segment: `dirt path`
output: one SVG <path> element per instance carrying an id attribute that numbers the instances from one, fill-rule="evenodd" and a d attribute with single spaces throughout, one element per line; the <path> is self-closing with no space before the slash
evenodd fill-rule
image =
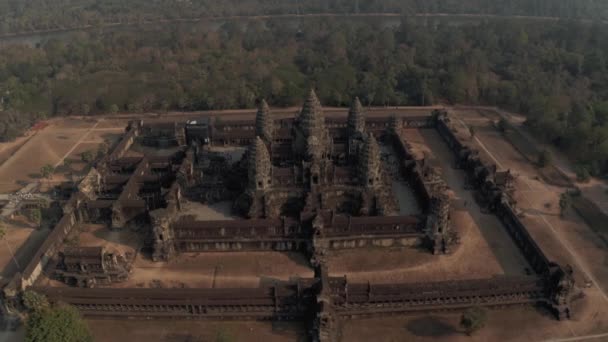
<path id="1" fill-rule="evenodd" d="M 85 134 L 82 135 L 78 141 L 74 144 L 70 150 L 65 153 L 65 155 L 53 166 L 56 168 L 61 165 L 68 156 L 82 143 L 87 139 L 91 132 L 96 129 L 96 128 L 100 123 L 103 119 L 104 118 L 97 120 L 97 121 L 92 127 L 87 130 Z"/>

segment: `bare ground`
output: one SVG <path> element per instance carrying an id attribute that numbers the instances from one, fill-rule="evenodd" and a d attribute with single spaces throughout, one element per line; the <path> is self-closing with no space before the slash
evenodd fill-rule
<path id="1" fill-rule="evenodd" d="M 303 323 L 295 322 L 227 322 L 205 321 L 181 321 L 159 320 L 149 321 L 127 320 L 86 320 L 97 342 L 132 342 L 137 341 L 160 342 L 196 342 L 219 341 L 253 341 L 282 342 L 309 341 L 306 337 L 306 328 Z"/>
<path id="2" fill-rule="evenodd" d="M 557 341 L 561 338 L 571 338 L 578 337 L 582 339 L 573 341 L 585 341 L 582 337 L 599 334 L 598 337 L 587 339 L 591 341 L 608 341 L 608 336 L 602 336 L 604 332 L 608 330 L 608 316 L 605 315 L 606 309 L 591 296 L 576 302 L 574 306 L 575 317 L 568 321 L 558 321 L 544 309 L 531 307 L 514 307 L 488 311 L 488 318 L 484 328 L 470 336 L 466 335 L 459 325 L 460 313 L 433 313 L 421 315 L 403 316 L 353 320 L 343 321 L 341 325 L 341 341 L 362 341 L 410 341 L 423 342 L 427 341 L 440 342 L 447 341 L 451 342 L 468 341 L 478 342 L 495 341 L 523 342 L 536 341 L 541 342 Z"/>
<path id="3" fill-rule="evenodd" d="M 27 226 L 5 223 L 7 231 L 4 239 L 0 241 L 0 286 L 7 281 L 18 271 L 22 271 L 51 230 L 45 229 L 37 229 Z"/>
<path id="4" fill-rule="evenodd" d="M 443 177 L 450 188 L 455 209 L 451 213 L 453 225 L 461 237 L 461 244 L 449 255 L 436 256 L 429 254 L 427 250 L 402 249 L 398 250 L 371 249 L 364 251 L 347 251 L 336 253 L 329 259 L 330 273 L 335 276 L 347 275 L 350 280 L 377 283 L 435 281 L 458 279 L 476 279 L 504 275 L 526 275 L 527 262 L 500 222 L 494 215 L 483 214 L 473 198 L 471 192 L 464 189 L 464 171 L 452 169 L 454 158 L 446 145 L 435 130 L 418 130 L 408 129 L 403 132 L 403 138 L 419 151 L 423 151 L 435 164 L 441 168 Z M 467 206 L 463 206 L 466 200 Z"/>
<path id="5" fill-rule="evenodd" d="M 196 202 L 190 201 L 184 201 L 182 207 L 181 216 L 189 215 L 193 215 L 197 220 L 233 220 L 239 217 L 232 214 L 232 202 L 228 201 L 219 202 L 212 204 L 207 205 Z"/>
<path id="6" fill-rule="evenodd" d="M 590 309 L 586 315 L 575 316 L 574 322 L 567 322 L 551 327 L 541 324 L 539 331 L 552 336 L 569 337 L 585 335 L 596 335 L 593 340 L 608 340 L 608 326 L 605 321 L 608 316 L 608 256 L 607 247 L 573 210 L 567 210 L 562 218 L 559 213 L 559 195 L 568 189 L 547 184 L 541 181 L 536 169 L 495 131 L 487 128 L 487 122 L 481 121 L 481 115 L 468 114 L 473 121 L 469 122 L 465 119 L 468 124 L 477 125 L 477 137 L 475 144 L 492 156 L 502 167 L 514 170 L 519 176 L 517 183 L 517 192 L 518 207 L 523 211 L 525 216 L 523 220 L 533 237 L 550 259 L 559 263 L 573 265 L 576 282 L 581 286 L 590 279 L 593 287 L 584 289 Z M 524 340 L 523 336 L 513 340 Z M 564 330 L 564 325 L 569 330 Z"/>

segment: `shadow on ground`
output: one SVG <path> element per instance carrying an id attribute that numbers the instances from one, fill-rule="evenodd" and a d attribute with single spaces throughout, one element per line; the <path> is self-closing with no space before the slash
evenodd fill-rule
<path id="1" fill-rule="evenodd" d="M 408 322 L 406 329 L 411 333 L 416 336 L 421 337 L 443 337 L 453 335 L 459 333 L 452 325 L 448 323 L 440 317 L 434 316 L 427 316 L 415 319 Z"/>

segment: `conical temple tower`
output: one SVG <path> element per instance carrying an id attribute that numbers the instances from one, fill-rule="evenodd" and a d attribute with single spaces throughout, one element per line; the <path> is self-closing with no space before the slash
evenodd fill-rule
<path id="1" fill-rule="evenodd" d="M 325 132 L 325 120 L 321 104 L 313 88 L 311 90 L 304 104 L 299 117 L 299 125 L 305 137 L 315 136 L 321 140 Z"/>
<path id="2" fill-rule="evenodd" d="M 249 164 L 248 174 L 249 184 L 249 188 L 252 190 L 263 190 L 268 189 L 271 185 L 271 172 L 272 168 L 271 161 L 267 146 L 262 139 L 258 136 L 250 147 Z"/>
<path id="3" fill-rule="evenodd" d="M 372 134 L 368 134 L 360 157 L 359 166 L 359 177 L 362 185 L 368 187 L 376 187 L 380 186 L 381 179 L 380 178 L 381 172 L 380 149 L 376 140 Z"/>
<path id="4" fill-rule="evenodd" d="M 273 122 L 268 104 L 263 98 L 258 105 L 258 110 L 256 116 L 256 135 L 260 137 L 267 142 L 271 142 L 273 137 Z"/>
<path id="5" fill-rule="evenodd" d="M 350 108 L 348 115 L 347 123 L 348 127 L 348 133 L 350 137 L 358 133 L 364 134 L 365 130 L 365 116 L 362 104 L 357 96 L 353 101 Z"/>
<path id="6" fill-rule="evenodd" d="M 306 161 L 310 162 L 314 161 L 319 162 L 331 154 L 331 147 L 329 132 L 326 128 L 325 123 L 325 119 L 321 104 L 314 90 L 311 90 L 303 106 L 297 121 L 294 133 L 295 134 L 294 153 L 300 158 Z"/>

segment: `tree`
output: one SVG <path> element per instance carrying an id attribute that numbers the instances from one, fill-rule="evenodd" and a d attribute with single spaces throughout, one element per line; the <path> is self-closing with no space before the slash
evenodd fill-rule
<path id="1" fill-rule="evenodd" d="M 71 167 L 73 163 L 74 162 L 70 159 L 66 159 L 68 158 L 64 159 L 63 164 L 64 167 L 69 170 L 70 168 L 71 170 Z"/>
<path id="2" fill-rule="evenodd" d="M 584 183 L 586 183 L 590 181 L 591 177 L 591 175 L 587 167 L 580 165 L 579 165 L 575 167 L 575 172 L 577 181 Z"/>
<path id="3" fill-rule="evenodd" d="M 84 115 L 89 115 L 90 113 L 90 109 L 91 111 L 90 105 L 86 103 L 84 103 L 83 105 L 82 103 L 81 110 Z"/>
<path id="4" fill-rule="evenodd" d="M 29 218 L 30 220 L 38 225 L 40 225 L 42 220 L 42 212 L 40 208 L 38 207 L 37 207 L 29 210 Z"/>
<path id="5" fill-rule="evenodd" d="M 36 312 L 48 309 L 50 308 L 50 304 L 45 296 L 37 292 L 31 290 L 27 290 L 23 293 L 22 300 L 23 298 L 23 303 L 27 309 L 33 312 Z"/>
<path id="6" fill-rule="evenodd" d="M 25 341 L 28 342 L 92 342 L 93 339 L 88 327 L 75 308 L 70 306 L 54 306 L 33 311 L 27 319 Z"/>
<path id="7" fill-rule="evenodd" d="M 567 192 L 560 194 L 559 206 L 560 208 L 560 216 L 563 217 L 565 213 L 566 210 L 570 207 L 572 203 L 572 199 L 570 194 Z"/>
<path id="8" fill-rule="evenodd" d="M 479 307 L 474 307 L 467 310 L 462 314 L 460 324 L 467 334 L 470 335 L 482 328 L 485 324 L 487 319 L 487 312 L 483 309 Z"/>
<path id="9" fill-rule="evenodd" d="M 468 128 L 471 139 L 475 138 L 476 134 L 476 130 L 475 127 L 471 126 L 468 127 Z"/>
<path id="10" fill-rule="evenodd" d="M 51 179 L 53 174 L 55 170 L 54 166 L 50 165 L 51 164 L 47 164 L 40 168 L 40 174 L 41 174 L 43 178 L 50 179 Z"/>
<path id="11" fill-rule="evenodd" d="M 107 154 L 109 150 L 109 147 L 107 143 L 105 142 L 98 147 L 97 154 L 97 158 L 101 158 Z"/>
<path id="12" fill-rule="evenodd" d="M 508 122 L 505 118 L 501 118 L 498 122 L 497 124 L 497 128 L 501 133 L 505 133 L 507 130 L 508 126 Z"/>
<path id="13" fill-rule="evenodd" d="M 92 150 L 88 150 L 83 152 L 82 152 L 80 156 L 82 161 L 88 164 L 92 162 L 94 159 L 94 154 Z"/>
<path id="14" fill-rule="evenodd" d="M 538 165 L 543 168 L 548 166 L 551 165 L 553 160 L 552 155 L 548 150 L 543 150 L 539 153 L 538 158 Z"/>

